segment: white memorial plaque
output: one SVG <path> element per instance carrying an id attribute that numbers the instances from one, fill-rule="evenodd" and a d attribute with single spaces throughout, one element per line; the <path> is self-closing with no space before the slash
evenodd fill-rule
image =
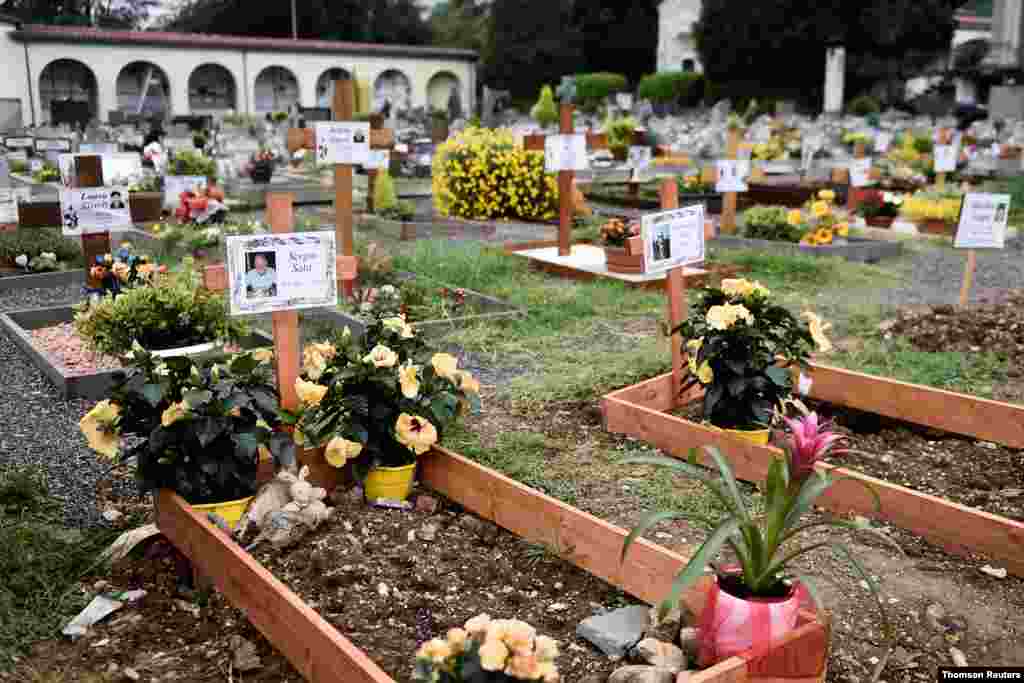
<path id="1" fill-rule="evenodd" d="M 561 171 L 583 171 L 588 170 L 589 166 L 586 149 L 586 136 L 582 134 L 571 134 L 567 135 L 550 135 L 545 137 L 545 171 L 551 173 Z"/>
<path id="2" fill-rule="evenodd" d="M 936 145 L 934 148 L 934 169 L 936 173 L 951 172 L 956 171 L 957 163 L 958 149 L 956 145 Z"/>
<path id="3" fill-rule="evenodd" d="M 370 149 L 367 162 L 363 165 L 366 170 L 379 170 L 388 171 L 390 164 L 390 154 L 388 150 L 374 150 Z"/>
<path id="4" fill-rule="evenodd" d="M 118 153 L 118 145 L 114 143 L 80 143 L 79 148 L 79 152 L 83 154 L 88 154 L 111 155 Z"/>
<path id="5" fill-rule="evenodd" d="M 644 215 L 641 222 L 641 234 L 644 247 L 645 273 L 662 272 L 673 268 L 701 262 L 705 259 L 704 222 L 705 205 L 699 204 L 684 208 Z"/>
<path id="6" fill-rule="evenodd" d="M 230 314 L 234 316 L 289 310 L 337 306 L 335 233 L 330 231 L 251 236 L 230 236 L 226 238 L 226 265 L 230 286 Z"/>
<path id="7" fill-rule="evenodd" d="M 68 153 L 72 151 L 72 143 L 71 139 L 65 138 L 35 138 L 34 143 L 36 152 L 55 152 Z"/>
<path id="8" fill-rule="evenodd" d="M 3 142 L 4 146 L 9 150 L 16 149 L 26 150 L 34 148 L 34 138 L 29 136 L 21 136 L 4 137 Z"/>
<path id="9" fill-rule="evenodd" d="M 314 126 L 316 143 L 316 160 L 318 164 L 337 164 L 358 165 L 367 163 L 370 151 L 370 124 L 366 122 L 316 122 Z"/>
<path id="10" fill-rule="evenodd" d="M 179 206 L 181 201 L 180 196 L 183 192 L 195 190 L 197 188 L 205 190 L 207 187 L 208 179 L 204 176 L 164 176 L 164 208 L 175 209 Z"/>
<path id="11" fill-rule="evenodd" d="M 653 152 L 651 148 L 644 146 L 632 146 L 629 148 L 628 163 L 631 168 L 637 170 L 644 170 L 651 166 L 653 158 Z"/>
<path id="12" fill-rule="evenodd" d="M 719 160 L 717 164 L 718 177 L 716 185 L 716 192 L 720 193 L 733 192 L 745 192 L 749 190 L 745 179 L 750 175 L 751 164 L 749 160 Z"/>
<path id="13" fill-rule="evenodd" d="M 633 106 L 633 95 L 629 93 L 616 93 L 616 101 L 619 108 L 625 110 L 632 110 Z"/>
<path id="14" fill-rule="evenodd" d="M 0 224 L 14 224 L 18 223 L 18 202 L 27 202 L 31 200 L 31 188 L 27 187 L 10 188 L 6 187 L 0 187 Z"/>
<path id="15" fill-rule="evenodd" d="M 63 189 L 60 193 L 63 232 L 64 236 L 79 236 L 86 233 L 107 231 L 119 228 L 131 228 L 133 224 L 131 218 L 129 204 L 129 193 L 126 187 L 94 188 Z"/>
<path id="16" fill-rule="evenodd" d="M 967 193 L 963 200 L 954 246 L 958 248 L 975 249 L 1004 249 L 1011 194 Z"/>
<path id="17" fill-rule="evenodd" d="M 849 166 L 850 182 L 851 186 L 857 188 L 869 186 L 873 182 L 870 177 L 870 173 L 872 166 L 872 160 L 869 158 L 855 159 L 851 161 Z"/>

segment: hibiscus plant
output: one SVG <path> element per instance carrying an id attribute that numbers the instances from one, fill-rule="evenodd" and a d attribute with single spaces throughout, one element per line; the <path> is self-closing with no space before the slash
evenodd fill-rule
<path id="1" fill-rule="evenodd" d="M 822 352 L 830 347 L 824 333 L 826 328 L 814 313 L 804 313 L 802 321 L 784 307 L 771 303 L 769 291 L 759 283 L 740 279 L 725 279 L 720 288 L 706 288 L 685 322 L 672 331 L 681 334 L 688 358 L 688 373 L 682 387 L 684 393 L 698 385 L 704 389 L 703 417 L 716 427 L 731 429 L 762 429 L 770 426 L 777 407 L 791 395 L 792 386 L 789 365 L 805 366 L 815 342 Z"/>
<path id="2" fill-rule="evenodd" d="M 862 518 L 851 520 L 837 518 L 803 519 L 814 507 L 816 500 L 839 481 L 862 483 L 873 498 L 876 510 L 881 508 L 877 491 L 861 480 L 836 476 L 816 464 L 827 455 L 839 455 L 850 450 L 835 448 L 843 438 L 813 412 L 793 419 L 785 419 L 790 430 L 784 441 L 784 456 L 772 459 L 765 482 L 760 486 L 762 497 L 759 505 L 743 495 L 729 461 L 714 446 L 703 449 L 715 466 L 710 469 L 698 465 L 698 449 L 692 449 L 686 461 L 656 456 L 641 456 L 624 459 L 621 464 L 647 464 L 665 467 L 698 480 L 709 490 L 724 512 L 720 519 L 674 510 L 657 511 L 647 514 L 625 539 L 621 558 L 625 558 L 632 543 L 655 524 L 672 519 L 684 519 L 706 530 L 709 536 L 674 581 L 670 594 L 660 607 L 663 612 L 678 604 L 683 591 L 697 581 L 710 565 L 718 574 L 720 582 L 743 598 L 780 598 L 789 594 L 797 580 L 821 608 L 815 582 L 794 572 L 791 565 L 795 560 L 811 552 L 830 549 L 847 560 L 877 598 L 884 628 L 891 631 L 874 578 L 868 573 L 846 545 L 836 539 L 819 536 L 796 548 L 797 540 L 809 532 L 829 527 L 873 534 L 900 552 L 897 544 Z M 717 555 L 726 547 L 739 563 L 739 572 L 717 568 L 713 563 Z"/>
<path id="3" fill-rule="evenodd" d="M 202 361 L 188 357 L 156 358 L 136 343 L 132 355 L 133 367 L 116 382 L 109 399 L 98 403 L 79 423 L 91 447 L 103 456 L 122 461 L 135 457 L 138 485 L 142 493 L 161 488 L 171 488 L 193 504 L 224 502 L 251 496 L 256 492 L 258 461 L 272 459 L 279 465 L 290 466 L 295 463 L 295 448 L 290 435 L 279 430 L 279 397 L 272 382 L 269 349 Z"/>
<path id="4" fill-rule="evenodd" d="M 285 422 L 295 426 L 295 442 L 304 447 L 325 447 L 325 458 L 333 466 L 342 467 L 350 460 L 354 460 L 356 477 L 362 479 L 371 466 L 397 467 L 414 463 L 419 455 L 425 453 L 460 416 L 479 409 L 479 384 L 469 372 L 457 369 L 457 358 L 445 353 L 432 353 L 402 315 L 377 315 L 367 325 L 364 335 L 357 340 L 346 327 L 334 340 L 308 344 L 303 351 L 302 373 L 295 383 L 301 406 L 296 412 L 283 412 Z"/>

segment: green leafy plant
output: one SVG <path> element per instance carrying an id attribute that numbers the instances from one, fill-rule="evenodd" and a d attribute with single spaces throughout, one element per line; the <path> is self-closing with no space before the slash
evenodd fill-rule
<path id="1" fill-rule="evenodd" d="M 160 488 L 171 488 L 193 504 L 224 502 L 253 495 L 257 490 L 257 470 L 260 459 L 272 458 L 281 466 L 295 463 L 295 450 L 291 435 L 278 431 L 280 402 L 272 380 L 270 351 L 236 354 L 223 361 L 198 362 L 186 356 L 160 360 L 135 343 L 132 354 L 133 368 L 117 380 L 109 399 L 97 404 L 79 424 L 94 451 L 111 458 L 137 458 L 137 481 L 142 494 Z M 126 447 L 121 437 L 133 437 Z"/>
<path id="2" fill-rule="evenodd" d="M 367 324 L 364 335 L 358 340 L 348 333 L 348 328 L 331 342 L 311 344 L 304 348 L 302 374 L 295 384 L 302 406 L 295 414 L 287 416 L 289 423 L 294 422 L 299 445 L 326 446 L 325 457 L 336 468 L 353 459 L 360 478 L 373 466 L 400 466 L 412 463 L 438 441 L 460 416 L 479 409 L 479 385 L 470 373 L 458 369 L 456 358 L 448 354 L 432 352 L 401 315 L 388 316 L 378 316 Z"/>
<path id="3" fill-rule="evenodd" d="M 804 367 L 815 342 L 823 351 L 829 348 L 820 320 L 813 314 L 803 314 L 810 322 L 801 322 L 788 309 L 771 303 L 769 291 L 759 283 L 740 279 L 722 280 L 721 288 L 705 288 L 686 321 L 672 331 L 682 334 L 689 363 L 683 385 L 684 392 L 698 385 L 704 388 L 703 415 L 713 426 L 730 429 L 762 429 L 770 426 L 777 406 L 791 395 L 790 366 Z"/>
<path id="4" fill-rule="evenodd" d="M 881 105 L 877 99 L 869 95 L 861 95 L 852 99 L 848 105 L 849 112 L 857 116 L 867 116 L 871 114 L 877 114 L 881 112 Z"/>
<path id="5" fill-rule="evenodd" d="M 373 190 L 374 208 L 378 213 L 394 209 L 398 203 L 398 198 L 393 178 L 386 171 L 378 173 L 375 181 Z"/>
<path id="6" fill-rule="evenodd" d="M 54 255 L 58 264 L 81 263 L 83 258 L 80 245 L 77 241 L 64 237 L 59 229 L 44 228 L 40 229 L 0 232 L 0 263 L 9 267 L 15 266 L 17 257 L 24 255 L 30 261 L 45 253 Z"/>
<path id="7" fill-rule="evenodd" d="M 26 173 L 29 169 L 29 165 L 27 161 L 18 160 L 14 160 L 9 162 L 9 169 L 11 173 L 22 174 Z"/>
<path id="8" fill-rule="evenodd" d="M 274 123 L 282 123 L 288 120 L 289 116 L 288 112 L 284 111 L 279 111 L 273 113 L 271 117 Z"/>
<path id="9" fill-rule="evenodd" d="M 182 150 L 176 152 L 170 163 L 169 175 L 188 176 L 203 176 L 216 179 L 217 173 L 216 162 L 197 150 Z"/>
<path id="10" fill-rule="evenodd" d="M 61 178 L 59 169 L 49 164 L 45 164 L 44 166 L 32 174 L 33 180 L 38 183 L 59 182 Z"/>
<path id="11" fill-rule="evenodd" d="M 162 192 L 163 188 L 163 177 L 158 175 L 150 175 L 141 178 L 130 184 L 129 188 L 129 192 L 135 193 L 140 192 Z"/>
<path id="12" fill-rule="evenodd" d="M 605 72 L 596 72 L 575 75 L 576 97 L 581 109 L 585 111 L 595 111 L 610 96 L 620 92 L 625 92 L 628 87 L 627 77 L 621 74 Z"/>
<path id="13" fill-rule="evenodd" d="M 192 259 L 187 257 L 180 271 L 161 276 L 156 286 L 131 289 L 116 297 L 106 296 L 96 303 L 84 302 L 75 313 L 75 327 L 79 334 L 96 350 L 107 355 L 124 355 L 137 342 L 151 351 L 194 345 L 225 339 L 236 339 L 247 333 L 247 325 L 228 316 L 224 294 L 211 292 L 201 286 L 201 274 L 194 268 Z"/>
<path id="14" fill-rule="evenodd" d="M 833 539 L 814 541 L 800 547 L 793 547 L 807 532 L 827 527 L 870 533 L 900 550 L 896 544 L 862 518 L 851 521 L 840 519 L 804 521 L 804 517 L 813 511 L 815 501 L 839 481 L 860 481 L 846 477 L 836 477 L 824 470 L 815 468 L 815 464 L 828 454 L 837 455 L 845 451 L 832 449 L 843 438 L 821 422 L 815 412 L 787 421 L 791 431 L 785 443 L 785 457 L 772 459 L 765 482 L 761 486 L 763 510 L 745 501 L 729 461 L 714 446 L 703 449 L 715 468 L 711 470 L 698 466 L 698 449 L 691 450 L 687 461 L 655 456 L 638 456 L 624 459 L 622 465 L 648 464 L 668 468 L 699 481 L 708 489 L 725 511 L 720 519 L 674 510 L 657 511 L 647 514 L 625 539 L 622 560 L 635 540 L 656 524 L 671 519 L 687 519 L 708 531 L 707 539 L 674 580 L 671 591 L 660 607 L 663 613 L 678 605 L 683 591 L 697 581 L 710 563 L 718 575 L 720 586 L 742 598 L 775 598 L 788 596 L 797 580 L 821 607 L 814 581 L 793 571 L 791 564 L 803 556 L 819 550 L 831 550 L 846 559 L 871 590 L 877 601 L 885 631 L 891 636 L 892 632 L 875 580 L 864 568 L 845 544 Z M 715 568 L 712 563 L 724 547 L 732 551 L 741 566 L 739 574 Z M 881 506 L 875 490 L 865 483 L 865 487 L 874 499 L 876 510 Z"/>
<path id="15" fill-rule="evenodd" d="M 554 125 L 559 122 L 559 112 L 554 99 L 554 93 L 550 86 L 546 85 L 541 88 L 538 100 L 531 110 L 530 114 L 542 127 L 546 128 Z"/>
<path id="16" fill-rule="evenodd" d="M 802 237 L 805 231 L 798 225 L 793 225 L 788 219 L 790 211 L 786 207 L 778 206 L 755 206 L 743 212 L 742 217 L 745 236 L 752 239 L 759 239 L 797 243 Z"/>
<path id="17" fill-rule="evenodd" d="M 639 125 L 635 118 L 631 116 L 627 116 L 608 120 L 604 123 L 603 130 L 607 135 L 608 139 L 608 146 L 611 148 L 631 145 L 633 133 Z"/>
<path id="18" fill-rule="evenodd" d="M 705 82 L 703 75 L 697 73 L 681 72 L 663 72 L 645 76 L 640 81 L 638 91 L 640 97 L 657 103 L 672 104 L 676 103 L 686 106 L 696 106 L 704 96 Z"/>

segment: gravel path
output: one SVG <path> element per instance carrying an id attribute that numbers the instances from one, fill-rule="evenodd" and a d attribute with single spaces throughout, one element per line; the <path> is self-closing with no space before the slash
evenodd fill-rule
<path id="1" fill-rule="evenodd" d="M 0 292 L 0 312 L 34 309 L 72 303 L 79 303 L 83 300 L 81 283 L 53 288 L 43 288 L 16 290 L 9 290 Z"/>

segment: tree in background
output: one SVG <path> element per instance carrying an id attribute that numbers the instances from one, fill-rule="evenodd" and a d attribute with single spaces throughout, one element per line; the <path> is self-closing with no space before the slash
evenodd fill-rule
<path id="1" fill-rule="evenodd" d="M 735 92 L 754 90 L 749 95 L 785 93 L 819 104 L 823 85 L 826 48 L 831 45 L 845 45 L 847 52 L 847 91 L 852 94 L 879 80 L 905 79 L 948 53 L 955 28 L 954 12 L 967 0 L 815 0 L 704 0 L 700 19 L 694 27 L 698 50 L 707 76 L 721 96 L 733 94 L 728 86 L 735 83 Z"/>
<path id="2" fill-rule="evenodd" d="M 490 33 L 489 23 L 490 19 L 490 2 L 478 0 L 443 0 L 434 6 L 429 19 L 433 43 L 438 46 L 471 49 L 483 54 L 488 51 L 488 40 Z"/>
<path id="3" fill-rule="evenodd" d="M 627 76 L 631 83 L 636 84 L 642 76 L 654 72 L 657 66 L 656 51 L 657 40 L 649 37 L 655 36 L 658 28 L 658 6 L 661 0 L 634 0 L 628 3 L 617 0 L 576 0 L 573 12 L 573 21 L 581 32 L 583 49 L 581 71 L 622 73 Z"/>
<path id="4" fill-rule="evenodd" d="M 145 23 L 153 9 L 160 5 L 159 0 L 0 0 L 0 12 L 28 23 L 94 26 L 109 28 L 139 28 Z"/>

